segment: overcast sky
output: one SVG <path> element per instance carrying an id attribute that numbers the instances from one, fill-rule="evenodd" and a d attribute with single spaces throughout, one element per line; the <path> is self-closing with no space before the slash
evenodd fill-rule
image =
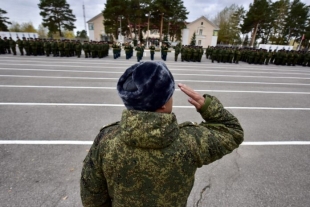
<path id="1" fill-rule="evenodd" d="M 0 8 L 8 12 L 6 16 L 10 18 L 9 21 L 14 21 L 20 23 L 27 22 L 31 21 L 36 28 L 42 21 L 42 17 L 39 15 L 40 11 L 37 5 L 39 2 L 39 0 L 0 0 Z M 183 0 L 185 6 L 189 12 L 188 21 L 193 21 L 201 16 L 206 16 L 210 18 L 214 17 L 215 15 L 225 7 L 237 2 L 238 5 L 243 5 L 247 11 L 249 4 L 254 0 L 241 0 L 237 1 L 233 0 Z M 86 21 L 87 21 L 98 14 L 104 9 L 104 5 L 107 0 L 67 0 L 77 20 L 74 25 L 78 28 L 75 31 L 84 29 L 84 22 L 82 5 L 85 4 L 86 17 Z M 304 3 L 310 6 L 310 0 L 300 0 Z"/>

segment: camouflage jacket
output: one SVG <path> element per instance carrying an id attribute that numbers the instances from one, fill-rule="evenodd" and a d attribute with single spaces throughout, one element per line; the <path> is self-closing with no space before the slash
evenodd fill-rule
<path id="1" fill-rule="evenodd" d="M 122 207 L 138 207 L 142 206 L 149 207 L 186 207 L 187 199 L 193 186 L 196 169 L 217 160 L 231 152 L 243 142 L 243 131 L 237 119 L 231 113 L 224 109 L 221 103 L 214 97 L 205 94 L 206 102 L 199 112 L 205 121 L 200 124 L 195 124 L 191 122 L 186 122 L 179 125 L 174 114 L 170 114 L 129 110 L 123 110 L 121 121 L 108 126 L 101 129 L 84 161 L 80 184 L 82 204 L 86 207 L 101 207 L 105 206 Z"/>

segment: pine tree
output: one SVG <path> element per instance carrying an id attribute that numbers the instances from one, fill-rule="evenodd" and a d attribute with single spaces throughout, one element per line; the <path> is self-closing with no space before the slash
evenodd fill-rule
<path id="1" fill-rule="evenodd" d="M 40 0 L 40 2 L 38 5 L 41 11 L 40 14 L 43 18 L 43 23 L 41 24 L 45 27 L 48 27 L 49 31 L 53 33 L 58 32 L 61 37 L 62 37 L 62 29 L 71 31 L 75 28 L 74 23 L 76 20 L 75 16 L 70 8 L 70 5 L 65 1 L 67 0 Z"/>
<path id="2" fill-rule="evenodd" d="M 0 31 L 9 31 L 7 25 L 5 24 L 10 24 L 12 23 L 6 20 L 10 19 L 8 17 L 4 17 L 3 15 L 8 13 L 4 10 L 3 11 L 0 7 Z"/>
<path id="3" fill-rule="evenodd" d="M 195 46 L 196 44 L 196 35 L 194 31 L 190 44 L 191 46 Z"/>
<path id="4" fill-rule="evenodd" d="M 255 0 L 253 4 L 250 4 L 249 9 L 247 13 L 241 28 L 242 34 L 247 33 L 253 30 L 250 46 L 253 46 L 256 38 L 256 34 L 259 28 L 259 26 L 269 21 L 269 19 L 271 11 L 271 4 L 270 0 Z"/>

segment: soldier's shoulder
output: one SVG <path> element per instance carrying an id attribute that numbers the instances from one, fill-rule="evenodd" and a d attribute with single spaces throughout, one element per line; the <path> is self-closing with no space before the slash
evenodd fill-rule
<path id="1" fill-rule="evenodd" d="M 112 132 L 116 132 L 119 126 L 119 122 L 115 122 L 113 123 L 112 123 L 108 125 L 106 125 L 101 128 L 99 133 L 96 137 L 94 141 L 94 145 L 97 146 L 102 140 L 106 140 L 111 138 L 107 138 L 112 136 L 109 136 L 114 133 Z"/>
<path id="2" fill-rule="evenodd" d="M 104 125 L 102 128 L 101 126 L 100 132 L 108 130 L 112 128 L 114 128 L 120 125 L 118 124 L 121 122 L 118 121 L 107 125 Z"/>
<path id="3" fill-rule="evenodd" d="M 195 127 L 199 126 L 199 124 L 195 122 L 194 122 L 186 121 L 188 122 L 184 122 L 180 124 L 179 123 L 179 128 L 181 129 L 184 128 L 182 129 L 189 127 Z"/>

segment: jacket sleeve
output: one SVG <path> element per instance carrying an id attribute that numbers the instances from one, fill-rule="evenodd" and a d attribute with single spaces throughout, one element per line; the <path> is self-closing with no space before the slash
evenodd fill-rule
<path id="1" fill-rule="evenodd" d="M 192 152 L 196 158 L 197 163 L 198 167 L 209 164 L 221 158 L 225 155 L 232 152 L 235 149 L 243 142 L 243 137 L 244 135 L 243 130 L 239 122 L 236 117 L 226 110 L 217 98 L 209 95 L 204 95 L 205 99 L 205 103 L 203 107 L 198 111 L 201 115 L 204 120 L 201 124 L 185 127 L 186 133 L 190 139 L 187 139 Z"/>
<path id="2" fill-rule="evenodd" d="M 81 177 L 80 184 L 80 192 L 82 203 L 84 207 L 108 207 L 112 206 L 111 204 L 111 200 L 108 193 L 107 183 L 102 170 L 99 143 L 103 134 L 99 133 L 94 142 L 89 152 L 84 161 Z"/>

